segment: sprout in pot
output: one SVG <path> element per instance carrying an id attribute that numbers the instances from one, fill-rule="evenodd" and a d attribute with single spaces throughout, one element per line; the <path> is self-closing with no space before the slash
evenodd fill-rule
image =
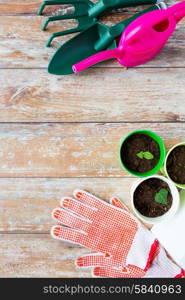
<path id="1" fill-rule="evenodd" d="M 143 216 L 153 218 L 158 217 L 163 215 L 171 208 L 172 204 L 172 195 L 169 187 L 167 183 L 162 180 L 158 178 L 150 178 L 141 182 L 138 186 L 134 192 L 134 205 L 135 207 Z"/>
<path id="2" fill-rule="evenodd" d="M 122 162 L 127 169 L 132 172 L 135 172 L 140 174 L 145 173 L 153 169 L 157 164 L 159 160 L 160 156 L 160 149 L 158 143 L 150 136 L 146 134 L 140 133 L 139 132 L 129 136 L 125 140 L 122 145 L 121 150 L 121 154 L 120 152 Z"/>
<path id="3" fill-rule="evenodd" d="M 169 153 L 167 160 L 166 167 L 168 175 L 173 181 L 179 184 L 185 184 L 185 145 L 180 145 L 176 147 Z"/>

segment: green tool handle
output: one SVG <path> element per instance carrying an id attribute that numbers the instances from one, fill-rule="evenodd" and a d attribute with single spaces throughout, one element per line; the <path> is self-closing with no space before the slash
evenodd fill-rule
<path id="1" fill-rule="evenodd" d="M 96 17 L 100 15 L 105 11 L 117 8 L 132 7 L 141 5 L 154 4 L 158 1 L 156 0 L 101 0 L 96 3 L 90 8 L 89 7 L 88 13 L 89 17 Z"/>
<path id="2" fill-rule="evenodd" d="M 154 5 L 149 8 L 139 13 L 138 13 L 131 17 L 113 26 L 108 30 L 104 34 L 95 44 L 95 49 L 96 51 L 100 51 L 106 48 L 114 39 L 115 38 L 122 34 L 123 31 L 129 24 L 140 16 L 148 12 L 159 9 L 161 8 L 157 5 Z"/>

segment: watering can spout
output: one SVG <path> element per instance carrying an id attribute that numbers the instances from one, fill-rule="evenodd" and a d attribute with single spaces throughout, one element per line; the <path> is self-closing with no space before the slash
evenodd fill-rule
<path id="1" fill-rule="evenodd" d="M 168 9 L 169 13 L 174 15 L 175 19 L 176 19 L 177 23 L 183 18 L 185 17 L 185 1 L 183 1 L 181 2 L 176 4 L 169 8 Z"/>
<path id="2" fill-rule="evenodd" d="M 117 52 L 119 52 L 117 48 L 116 48 L 114 49 L 113 49 L 102 51 L 83 60 L 78 63 L 74 64 L 72 68 L 73 68 L 74 73 L 77 73 L 93 65 L 108 59 L 117 58 L 119 53 Z"/>

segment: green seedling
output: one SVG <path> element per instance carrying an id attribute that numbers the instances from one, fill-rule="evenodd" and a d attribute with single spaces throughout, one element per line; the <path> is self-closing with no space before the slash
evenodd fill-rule
<path id="1" fill-rule="evenodd" d="M 136 154 L 138 158 L 143 159 L 145 159 L 150 160 L 154 158 L 154 155 L 148 151 L 144 152 L 142 151 Z"/>
<path id="2" fill-rule="evenodd" d="M 155 202 L 165 205 L 168 205 L 169 204 L 167 199 L 168 195 L 168 190 L 167 190 L 163 188 L 161 189 L 160 190 L 160 191 L 155 194 Z"/>

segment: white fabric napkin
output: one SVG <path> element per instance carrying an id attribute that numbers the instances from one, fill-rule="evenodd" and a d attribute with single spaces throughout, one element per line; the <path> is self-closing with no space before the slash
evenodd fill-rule
<path id="1" fill-rule="evenodd" d="M 155 236 L 160 242 L 171 256 L 176 262 L 180 266 L 184 269 L 185 269 L 185 190 L 182 190 L 180 194 L 181 201 L 179 209 L 176 215 L 171 219 L 160 224 L 154 225 L 152 229 L 151 230 Z"/>

